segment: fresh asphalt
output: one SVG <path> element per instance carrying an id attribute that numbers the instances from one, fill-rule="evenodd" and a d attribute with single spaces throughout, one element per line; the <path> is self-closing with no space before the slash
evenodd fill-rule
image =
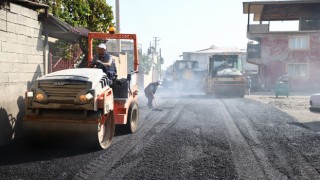
<path id="1" fill-rule="evenodd" d="M 97 150 L 89 147 L 83 148 L 76 145 L 61 145 L 55 144 L 43 147 L 30 147 L 21 139 L 9 145 L 0 147 L 0 179 L 320 179 L 320 135 L 316 132 L 298 125 L 296 119 L 270 105 L 245 98 L 216 98 L 192 91 L 188 92 L 159 88 L 156 95 L 158 106 L 163 111 L 156 111 L 147 107 L 145 98 L 141 92 L 139 99 L 140 117 L 138 132 L 131 134 L 123 134 L 118 126 L 112 145 L 106 150 Z"/>

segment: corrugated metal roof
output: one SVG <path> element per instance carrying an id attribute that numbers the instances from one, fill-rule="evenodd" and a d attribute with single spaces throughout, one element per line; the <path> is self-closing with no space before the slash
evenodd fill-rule
<path id="1" fill-rule="evenodd" d="M 293 20 L 298 20 L 301 18 L 305 18 L 317 16 L 320 17 L 320 1 L 316 0 L 298 0 L 296 1 L 293 0 L 289 1 L 261 1 L 243 2 L 243 13 L 246 14 L 251 13 L 249 14 L 254 14 L 254 21 L 272 21 Z"/>
<path id="2" fill-rule="evenodd" d="M 80 38 L 81 37 L 87 37 L 89 32 L 90 32 L 88 29 L 80 27 L 73 27 L 67 23 L 57 18 L 52 15 L 48 15 L 48 17 L 47 18 L 45 14 L 40 14 L 39 16 L 39 20 L 43 22 L 43 34 L 44 36 L 47 32 L 48 34 L 48 36 L 51 37 L 64 40 L 66 41 L 73 42 Z"/>

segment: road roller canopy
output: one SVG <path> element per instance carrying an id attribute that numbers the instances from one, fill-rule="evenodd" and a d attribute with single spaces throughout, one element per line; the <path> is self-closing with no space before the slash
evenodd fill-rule
<path id="1" fill-rule="evenodd" d="M 134 71 L 138 71 L 138 56 L 137 41 L 136 34 L 115 34 L 96 32 L 89 32 L 88 37 L 88 63 L 89 65 L 93 58 L 93 50 L 92 43 L 93 39 L 105 40 L 109 40 L 113 39 L 117 40 L 117 39 L 121 40 L 122 39 L 129 40 L 133 40 L 134 56 Z"/>

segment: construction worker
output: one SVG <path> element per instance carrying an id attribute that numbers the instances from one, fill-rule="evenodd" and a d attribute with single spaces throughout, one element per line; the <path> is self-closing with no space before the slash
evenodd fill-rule
<path id="1" fill-rule="evenodd" d="M 116 69 L 115 61 L 111 60 L 110 56 L 106 51 L 106 45 L 102 43 L 100 43 L 97 48 L 97 54 L 95 55 L 91 64 L 91 66 L 96 66 L 94 67 L 100 68 L 105 72 L 110 80 L 111 80 L 115 77 L 117 72 Z"/>
<path id="2" fill-rule="evenodd" d="M 159 79 L 158 81 L 150 83 L 144 90 L 145 95 L 148 99 L 148 104 L 146 105 L 150 108 L 154 108 L 153 107 L 152 103 L 155 98 L 154 94 L 155 94 L 158 87 L 161 83 L 161 82 Z"/>

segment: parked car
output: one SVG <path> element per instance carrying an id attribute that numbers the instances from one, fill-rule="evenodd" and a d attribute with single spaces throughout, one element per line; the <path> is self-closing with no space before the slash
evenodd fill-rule
<path id="1" fill-rule="evenodd" d="M 310 98 L 310 107 L 309 109 L 311 112 L 320 113 L 320 93 L 316 93 L 318 94 L 312 94 Z"/>

